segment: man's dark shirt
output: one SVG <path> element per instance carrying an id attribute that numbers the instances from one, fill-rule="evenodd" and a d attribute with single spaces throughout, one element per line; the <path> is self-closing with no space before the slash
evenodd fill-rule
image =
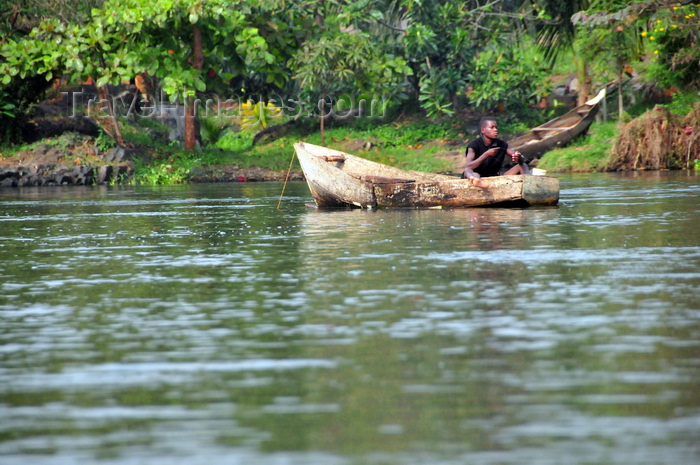
<path id="1" fill-rule="evenodd" d="M 472 170 L 484 177 L 496 176 L 498 175 L 503 163 L 508 145 L 505 141 L 498 139 L 493 139 L 489 146 L 486 145 L 482 135 L 468 143 L 467 149 L 472 148 L 475 154 L 475 160 L 492 147 L 499 147 L 500 149 L 496 155 L 486 159 L 477 167 Z"/>

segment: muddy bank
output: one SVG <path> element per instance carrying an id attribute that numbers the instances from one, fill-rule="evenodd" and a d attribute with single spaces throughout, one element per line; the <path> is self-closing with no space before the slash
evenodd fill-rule
<path id="1" fill-rule="evenodd" d="M 107 185 L 128 183 L 132 181 L 134 172 L 134 165 L 130 162 L 114 164 L 104 164 L 97 166 L 88 166 L 64 164 L 30 164 L 10 165 L 0 165 L 0 187 L 64 186 L 75 185 Z M 273 171 L 256 168 L 241 168 L 235 165 L 204 167 L 193 168 L 189 182 L 195 183 L 252 182 L 284 182 L 287 176 L 286 171 Z M 300 181 L 304 179 L 301 170 L 292 170 L 289 177 L 289 181 Z"/>
<path id="2" fill-rule="evenodd" d="M 102 165 L 97 167 L 89 166 L 70 166 L 55 164 L 8 165 L 0 167 L 0 187 L 60 186 L 65 185 L 100 185 L 120 183 L 129 180 L 133 175 L 133 165 L 126 163 L 121 163 L 114 165 Z"/>
<path id="3" fill-rule="evenodd" d="M 132 183 L 136 163 L 150 164 L 153 160 L 147 149 L 117 147 L 101 152 L 95 142 L 95 138 L 87 135 L 70 132 L 53 139 L 47 139 L 9 157 L 0 157 L 0 187 L 60 186 L 79 185 L 101 185 Z M 246 168 L 231 164 L 230 165 L 194 167 L 190 172 L 189 183 L 285 181 L 287 175 L 287 171 L 274 171 L 254 167 Z M 290 180 L 303 180 L 303 174 L 298 170 L 293 170 L 290 174 Z"/>
<path id="4" fill-rule="evenodd" d="M 0 187 L 64 186 L 75 185 L 105 185 L 130 183 L 133 179 L 134 171 L 134 162 L 106 163 L 95 166 L 55 163 L 42 163 L 29 160 L 25 164 L 6 164 L 0 165 Z M 242 168 L 235 165 L 193 167 L 189 181 L 193 183 L 254 182 L 283 182 L 287 177 L 287 171 L 274 171 L 257 168 Z M 289 175 L 289 181 L 303 181 L 303 173 L 299 170 L 292 170 Z"/>
<path id="5" fill-rule="evenodd" d="M 13 156 L 0 158 L 0 187 L 20 187 L 39 186 L 111 184 L 128 182 L 133 178 L 135 161 L 146 156 L 141 151 L 118 147 L 102 152 L 95 144 L 94 137 L 69 131 L 57 138 L 45 140 L 17 153 Z"/>
<path id="6" fill-rule="evenodd" d="M 218 165 L 214 166 L 197 167 L 192 169 L 189 178 L 189 183 L 206 183 L 229 182 L 283 182 L 287 177 L 287 171 L 274 171 L 254 167 L 250 168 L 242 168 L 237 165 Z M 300 170 L 292 170 L 289 174 L 289 181 L 300 181 L 304 179 L 303 174 Z"/>
<path id="7" fill-rule="evenodd" d="M 696 104 L 687 115 L 677 115 L 673 114 L 663 107 L 657 106 L 630 122 L 620 126 L 619 134 L 613 150 L 613 157 L 610 164 L 613 170 L 648 170 L 671 169 L 691 169 L 700 157 L 700 104 Z"/>

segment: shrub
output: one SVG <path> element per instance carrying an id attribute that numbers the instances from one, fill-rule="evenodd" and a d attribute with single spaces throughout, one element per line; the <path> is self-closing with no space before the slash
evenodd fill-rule
<path id="1" fill-rule="evenodd" d="M 240 152 L 251 149 L 253 145 L 254 134 L 250 132 L 236 132 L 228 131 L 216 142 L 215 146 L 224 150 L 235 152 Z"/>

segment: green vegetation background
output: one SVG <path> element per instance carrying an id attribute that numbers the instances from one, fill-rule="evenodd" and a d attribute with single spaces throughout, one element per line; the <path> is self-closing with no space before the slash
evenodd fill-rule
<path id="1" fill-rule="evenodd" d="M 555 116 L 562 108 L 539 108 L 557 85 L 568 84 L 575 75 L 581 94 L 591 94 L 604 85 L 615 82 L 618 98 L 610 97 L 604 123 L 595 122 L 587 136 L 566 149 L 551 152 L 542 159 L 540 167 L 558 172 L 614 169 L 618 141 L 631 138 L 622 124 L 645 115 L 653 105 L 671 96 L 670 113 L 695 114 L 700 86 L 700 28 L 697 2 L 662 1 L 578 0 L 571 2 L 509 0 L 452 2 L 447 0 L 326 0 L 312 3 L 304 0 L 156 0 L 146 3 L 135 0 L 21 0 L 0 5 L 0 121 L 2 156 L 32 148 L 20 143 L 22 129 L 47 86 L 57 77 L 68 83 L 94 82 L 102 95 L 109 97 L 110 87 L 145 77 L 153 79 L 169 98 L 187 102 L 202 95 L 240 93 L 255 96 L 245 116 L 235 121 L 201 117 L 201 131 L 186 117 L 183 145 L 167 141 L 164 128 L 148 118 L 118 118 L 109 107 L 103 118 L 97 118 L 104 132 L 92 142 L 103 152 L 115 143 L 136 145 L 152 156 L 136 166 L 136 182 L 162 183 L 186 181 L 199 166 L 232 165 L 282 170 L 288 166 L 293 142 L 300 139 L 342 149 L 357 139 L 367 143 L 357 150 L 369 158 L 410 169 L 448 172 L 449 164 L 440 153 L 462 151 L 466 141 L 475 135 L 474 121 L 484 113 L 498 116 L 502 138 L 509 139 Z M 333 96 L 386 95 L 385 118 L 359 118 L 344 122 L 316 118 L 302 121 L 281 137 L 253 144 L 253 133 L 270 125 L 286 122 L 266 102 L 277 93 L 296 95 L 309 103 Z M 678 120 L 672 130 L 677 140 L 667 147 L 690 147 L 700 131 L 695 121 Z M 682 167 L 680 154 L 673 153 L 660 168 Z M 202 147 L 195 147 L 196 132 L 201 133 Z M 688 149 L 687 162 L 700 156 Z M 61 147 L 65 140 L 47 142 Z M 627 150 L 641 150 L 630 143 Z"/>

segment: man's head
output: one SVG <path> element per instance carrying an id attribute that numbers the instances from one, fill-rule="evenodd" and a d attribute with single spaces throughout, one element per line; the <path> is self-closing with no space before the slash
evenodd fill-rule
<path id="1" fill-rule="evenodd" d="M 491 117 L 485 117 L 480 120 L 480 131 L 482 135 L 490 139 L 495 139 L 498 135 L 498 126 L 495 118 Z"/>

